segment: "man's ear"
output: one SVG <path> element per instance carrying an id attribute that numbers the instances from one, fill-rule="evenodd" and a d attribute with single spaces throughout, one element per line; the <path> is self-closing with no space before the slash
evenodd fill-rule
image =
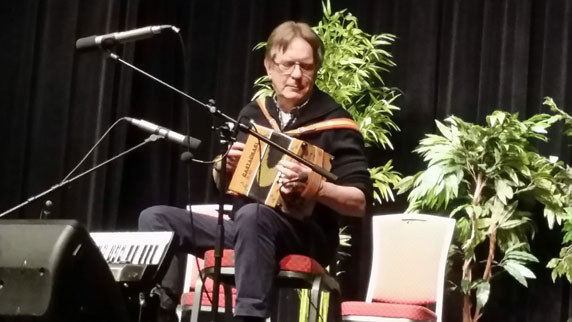
<path id="1" fill-rule="evenodd" d="M 268 77 L 271 78 L 271 71 L 272 63 L 269 59 L 265 57 L 264 62 L 265 69 Z"/>

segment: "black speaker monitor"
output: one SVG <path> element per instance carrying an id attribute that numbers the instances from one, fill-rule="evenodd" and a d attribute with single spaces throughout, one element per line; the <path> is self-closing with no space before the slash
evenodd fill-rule
<path id="1" fill-rule="evenodd" d="M 0 220 L 0 321 L 92 322 L 99 321 L 128 321 L 126 308 L 119 287 L 115 282 L 106 262 L 85 229 L 75 221 L 47 220 Z"/>

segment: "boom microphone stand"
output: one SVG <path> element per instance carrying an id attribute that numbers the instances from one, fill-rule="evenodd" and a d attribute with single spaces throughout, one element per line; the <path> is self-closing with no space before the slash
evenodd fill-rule
<path id="1" fill-rule="evenodd" d="M 225 122 L 217 129 L 220 137 L 220 155 L 224 157 L 221 158 L 221 166 L 219 176 L 219 201 L 218 206 L 219 212 L 217 218 L 217 226 L 214 253 L 215 257 L 213 283 L 213 303 L 211 304 L 212 310 L 213 321 L 217 321 L 218 306 L 220 294 L 219 288 L 221 277 L 222 256 L 224 245 L 224 220 L 223 216 L 224 212 L 226 179 L 226 167 L 227 163 L 226 150 L 229 149 L 233 142 L 233 136 L 228 134 L 230 130 Z"/>
<path id="2" fill-rule="evenodd" d="M 336 175 L 304 159 L 298 155 L 279 145 L 252 129 L 250 124 L 245 124 L 241 123 L 227 115 L 218 109 L 212 104 L 204 103 L 169 84 L 146 72 L 123 60 L 117 55 L 111 52 L 107 52 L 109 58 L 113 59 L 126 66 L 146 76 L 192 101 L 202 106 L 207 108 L 212 115 L 226 122 L 233 123 L 241 131 L 254 136 L 258 139 L 266 143 L 272 147 L 278 150 L 310 168 L 315 172 L 326 178 L 329 181 L 334 182 L 338 179 Z"/>
<path id="3" fill-rule="evenodd" d="M 152 134 L 146 139 L 142 142 L 135 146 L 91 168 L 90 169 L 71 178 L 63 181 L 58 184 L 53 186 L 47 190 L 37 195 L 33 196 L 29 198 L 25 201 L 18 205 L 0 214 L 0 218 L 13 212 L 26 206 L 34 201 L 43 197 L 57 190 L 90 173 L 117 159 L 122 157 L 127 154 L 137 149 L 150 142 L 153 142 L 164 137 L 160 135 Z"/>
<path id="4" fill-rule="evenodd" d="M 243 124 L 225 114 L 214 106 L 212 103 L 204 103 L 196 99 L 184 92 L 131 64 L 123 60 L 116 54 L 108 50 L 106 55 L 112 59 L 153 80 L 201 106 L 206 107 L 213 116 L 220 119 L 224 122 L 229 122 L 233 124 L 235 132 L 239 130 L 255 137 L 310 168 L 315 172 L 326 178 L 329 181 L 333 182 L 337 181 L 337 176 L 330 172 L 306 160 L 294 153 L 274 142 L 252 129 L 250 124 Z M 221 163 L 221 174 L 220 181 L 221 197 L 219 201 L 219 210 L 217 224 L 215 247 L 214 251 L 215 255 L 213 285 L 213 299 L 211 307 L 213 317 L 213 321 L 217 321 L 220 277 L 221 273 L 222 246 L 224 240 L 223 209 L 226 184 L 226 155 L 223 151 Z"/>

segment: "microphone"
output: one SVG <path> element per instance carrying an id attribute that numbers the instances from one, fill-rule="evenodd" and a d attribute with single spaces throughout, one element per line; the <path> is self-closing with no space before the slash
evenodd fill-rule
<path id="1" fill-rule="evenodd" d="M 149 38 L 157 34 L 161 33 L 162 30 L 171 29 L 178 33 L 179 29 L 170 25 L 162 25 L 158 26 L 150 26 L 131 30 L 100 35 L 96 35 L 80 38 L 76 42 L 76 50 L 85 50 L 102 48 L 106 49 L 118 44 Z"/>
<path id="2" fill-rule="evenodd" d="M 197 149 L 201 143 L 201 140 L 175 132 L 152 123 L 144 120 L 129 118 L 131 117 L 124 117 L 127 121 L 145 131 L 151 133 L 156 134 L 165 138 L 170 141 L 180 144 L 193 150 Z"/>
<path id="3" fill-rule="evenodd" d="M 298 179 L 295 181 L 298 181 L 304 183 L 308 181 L 308 173 L 304 172 L 302 172 L 298 175 Z"/>

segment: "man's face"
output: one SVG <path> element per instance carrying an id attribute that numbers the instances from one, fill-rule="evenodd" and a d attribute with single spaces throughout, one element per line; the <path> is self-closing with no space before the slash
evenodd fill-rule
<path id="1" fill-rule="evenodd" d="M 267 73 L 271 79 L 278 101 L 282 107 L 286 109 L 301 104 L 309 95 L 313 87 L 316 75 L 316 66 L 313 57 L 313 52 L 312 48 L 308 42 L 301 38 L 294 38 L 285 51 L 281 52 L 277 49 L 273 54 L 274 58 L 273 61 L 267 58 L 264 62 Z"/>

